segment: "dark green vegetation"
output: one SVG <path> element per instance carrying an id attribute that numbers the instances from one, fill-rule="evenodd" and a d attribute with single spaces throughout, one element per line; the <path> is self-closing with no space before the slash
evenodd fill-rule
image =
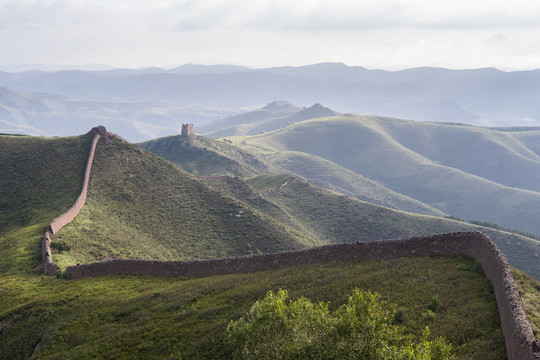
<path id="1" fill-rule="evenodd" d="M 398 316 L 394 308 L 388 308 L 388 304 L 381 301 L 379 293 L 365 292 L 355 289 L 347 302 L 334 312 L 329 310 L 329 304 L 324 302 L 314 303 L 303 296 L 294 301 L 288 299 L 288 291 L 280 290 L 276 294 L 270 290 L 263 300 L 257 301 L 243 317 L 236 321 L 231 322 L 227 328 L 227 338 L 235 347 L 234 357 L 240 359 L 362 359 L 369 360 L 390 359 L 415 360 L 428 359 L 435 360 L 452 359 L 451 347 L 442 337 L 431 341 L 428 327 L 421 342 L 415 343 L 410 336 L 402 335 L 403 327 L 393 323 L 403 321 L 402 315 Z"/>
<path id="2" fill-rule="evenodd" d="M 434 337 L 443 336 L 451 343 L 459 359 L 504 359 L 504 344 L 491 285 L 482 274 L 475 272 L 473 260 L 457 256 L 440 257 L 395 259 L 386 261 L 354 262 L 287 267 L 256 273 L 219 276 L 195 279 L 112 276 L 71 281 L 28 273 L 18 274 L 11 272 L 0 277 L 0 326 L 3 330 L 0 339 L 0 359 L 14 359 L 31 356 L 39 343 L 34 357 L 43 359 L 66 358 L 167 358 L 212 359 L 230 358 L 233 348 L 225 342 L 225 330 L 230 321 L 238 319 L 269 290 L 288 289 L 292 300 L 304 296 L 315 302 L 330 302 L 330 309 L 334 311 L 345 302 L 355 288 L 379 292 L 384 301 L 397 304 L 407 334 L 412 334 L 420 342 L 425 325 L 429 325 Z M 435 295 L 440 299 L 440 306 L 430 320 L 424 316 Z"/>
<path id="3" fill-rule="evenodd" d="M 279 158 L 274 158 L 272 162 L 230 144 L 229 139 L 217 140 L 201 136 L 185 137 L 178 135 L 153 140 L 141 143 L 140 146 L 174 163 L 192 174 L 202 176 L 211 176 L 230 175 L 244 178 L 267 173 L 293 173 L 319 186 L 379 205 L 401 210 L 432 215 L 445 216 L 443 212 L 420 202 L 397 193 L 375 182 L 361 176 L 330 161 L 308 154 L 297 152 L 289 152 L 280 154 Z M 275 164 L 279 162 L 281 166 Z"/>
<path id="4" fill-rule="evenodd" d="M 50 220 L 68 208 L 77 196 L 90 141 L 82 137 L 63 139 L 31 139 L 30 154 L 46 144 L 72 143 L 59 161 L 54 146 L 41 153 L 24 157 L 25 166 L 19 171 L 1 172 L 2 181 L 10 181 L 11 192 L 23 194 L 15 198 L 4 192 L 1 202 L 12 209 L 25 209 L 17 201 L 34 201 L 34 216 L 25 223 L 16 223 L 0 232 L 0 358 L 10 359 L 30 356 L 35 350 L 35 358 L 123 358 L 144 357 L 167 358 L 228 358 L 233 350 L 224 340 L 225 329 L 230 320 L 238 319 L 269 290 L 289 289 L 292 300 L 304 295 L 313 301 L 331 301 L 332 311 L 343 304 L 354 288 L 380 292 L 384 300 L 396 304 L 404 326 L 419 342 L 425 325 L 429 324 L 434 336 L 445 336 L 461 358 L 499 359 L 504 349 L 491 287 L 471 260 L 460 257 L 439 257 L 311 265 L 276 269 L 259 273 L 192 279 L 117 276 L 70 281 L 38 275 L 30 270 L 40 263 L 40 240 Z M 220 256 L 242 250 L 253 252 L 314 245 L 320 241 L 303 233 L 302 229 L 333 217 L 345 224 L 352 218 L 357 225 L 373 223 L 380 229 L 394 226 L 396 237 L 406 228 L 416 227 L 411 215 L 357 201 L 326 191 L 285 175 L 269 175 L 252 178 L 248 185 L 239 179 L 214 180 L 206 184 L 164 160 L 135 146 L 113 139 L 112 145 L 100 140 L 96 155 L 87 205 L 74 224 L 61 231 L 55 240 L 62 245 L 63 253 L 53 255 L 63 266 L 78 261 L 117 256 L 136 257 L 148 249 L 157 258 L 173 257 L 173 251 L 184 256 Z M 298 211 L 283 199 L 295 195 L 299 204 L 314 208 L 313 214 Z M 40 196 L 50 196 L 52 200 L 67 198 L 65 204 L 53 211 L 49 202 L 35 200 Z M 450 220 L 417 215 L 418 218 L 433 219 L 433 225 L 464 224 Z M 531 293 L 531 279 L 524 274 L 520 290 Z M 37 174 L 47 174 L 25 190 L 25 180 Z M 527 245 L 525 238 L 508 235 L 508 248 L 514 248 L 517 239 Z M 367 231 L 355 229 L 348 234 L 350 239 Z M 521 255 L 524 262 L 531 256 L 530 249 Z M 48 176 L 48 166 L 56 161 L 54 170 Z M 317 209 L 327 202 L 327 212 Z M 11 163 L 2 154 L 2 165 Z M 0 137 L 1 144 L 7 141 L 13 137 Z M 438 307 L 431 306 L 435 297 L 439 302 Z M 7 155 L 17 154 L 15 146 Z M 392 214 L 386 223 L 380 219 Z"/>
<path id="5" fill-rule="evenodd" d="M 56 234 L 56 239 L 64 241 L 71 246 L 72 251 L 52 256 L 61 267 L 77 263 L 83 263 L 110 258 L 136 258 L 170 260 L 215 258 L 296 249 L 314 245 L 312 241 L 300 233 L 249 207 L 238 201 L 210 188 L 202 181 L 161 158 L 136 146 L 115 139 L 111 144 L 99 141 L 96 152 L 86 205 L 74 221 Z"/>
<path id="6" fill-rule="evenodd" d="M 0 234 L 17 227 L 30 225 L 52 220 L 60 211 L 69 209 L 77 197 L 80 190 L 85 163 L 90 146 L 90 139 L 86 137 L 75 137 L 50 139 L 22 136 L 0 136 Z"/>
<path id="7" fill-rule="evenodd" d="M 243 177 L 247 177 L 267 173 L 272 173 L 285 172 L 280 167 L 238 147 L 230 145 L 228 141 L 221 141 L 199 136 L 193 136 L 189 137 L 185 136 L 177 135 L 144 142 L 138 145 L 170 161 L 179 166 L 183 169 L 195 175 L 202 176 L 215 176 L 226 175 Z"/>

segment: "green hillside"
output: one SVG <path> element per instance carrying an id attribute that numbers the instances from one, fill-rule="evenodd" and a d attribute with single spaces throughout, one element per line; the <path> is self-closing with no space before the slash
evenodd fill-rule
<path id="1" fill-rule="evenodd" d="M 257 299 L 261 299 L 268 290 L 289 289 L 293 299 L 303 295 L 314 301 L 331 301 L 332 309 L 341 305 L 355 288 L 380 292 L 384 300 L 397 305 L 407 332 L 419 339 L 424 326 L 428 324 L 434 336 L 443 336 L 452 343 L 458 358 L 500 359 L 504 357 L 504 345 L 492 288 L 483 274 L 474 271 L 474 261 L 463 257 L 442 256 L 425 258 L 407 258 L 384 261 L 352 262 L 285 267 L 256 273 L 219 276 L 195 279 L 122 276 L 110 276 L 72 281 L 34 275 L 24 277 L 0 278 L 2 289 L 0 296 L 0 327 L 4 330 L 0 340 L 0 359 L 12 359 L 34 357 L 46 359 L 105 358 L 147 358 L 230 359 L 232 348 L 226 343 L 224 335 L 227 324 L 243 315 Z M 434 298 L 439 299 L 436 311 L 430 314 L 428 308 Z"/>
<path id="2" fill-rule="evenodd" d="M 216 140 L 200 136 L 191 136 L 189 137 L 178 135 L 148 141 L 138 144 L 142 147 L 170 161 L 179 166 L 183 169 L 195 175 L 202 176 L 211 176 L 228 175 L 244 177 L 248 177 L 265 173 L 270 173 L 285 172 L 280 167 L 255 155 L 235 146 L 230 145 L 228 142 Z"/>
<path id="3" fill-rule="evenodd" d="M 507 257 L 511 265 L 524 271 L 540 280 L 540 266 L 537 259 L 540 254 L 540 241 L 515 234 L 444 218 L 408 213 L 378 206 L 325 190 L 299 179 L 285 175 L 266 174 L 247 179 L 248 186 L 240 179 L 215 179 L 206 181 L 215 188 L 227 193 L 261 211 L 266 213 L 312 238 L 315 243 L 325 244 L 401 238 L 459 231 L 481 231 L 491 237 Z"/>
<path id="4" fill-rule="evenodd" d="M 506 145 L 497 147 L 497 156 L 505 164 L 521 158 L 519 164 L 531 164 L 518 172 L 514 169 L 506 172 L 515 178 L 526 177 L 527 172 L 534 175 L 537 168 L 531 165 L 535 163 L 533 150 L 527 151 L 524 144 L 520 145 L 513 141 L 505 143 L 501 139 L 511 133 L 454 125 L 430 124 L 376 117 L 335 117 L 301 122 L 280 130 L 256 136 L 241 138 L 232 138 L 238 145 L 271 158 L 292 151 L 307 153 L 337 164 L 399 193 L 417 200 L 450 215 L 470 220 L 481 220 L 533 233 L 540 234 L 540 224 L 537 220 L 540 215 L 540 193 L 506 186 L 445 164 L 448 158 L 461 159 L 463 164 L 469 157 L 475 157 L 479 168 L 493 160 L 488 157 L 493 146 L 484 152 L 480 138 L 458 137 L 455 133 L 463 130 L 486 135 L 497 133 L 499 141 Z M 415 152 L 411 143 L 437 143 L 437 139 L 412 130 L 433 127 L 455 142 L 440 150 L 441 157 L 430 159 L 426 152 Z M 286 169 L 294 171 L 296 166 L 303 167 L 303 160 L 296 164 L 289 162 Z M 401 144 L 398 139 L 410 139 L 408 143 Z M 458 155 L 448 155 L 454 148 Z M 461 148 L 469 149 L 463 154 Z"/>
<path id="5" fill-rule="evenodd" d="M 0 136 L 0 234 L 18 226 L 27 226 L 50 220 L 58 214 L 58 209 L 69 209 L 77 197 L 80 190 L 85 163 L 90 146 L 90 139 L 86 137 L 75 137 L 51 139 L 23 136 Z"/>
<path id="6" fill-rule="evenodd" d="M 446 216 L 443 212 L 406 196 L 397 193 L 381 185 L 335 163 L 313 155 L 301 152 L 285 151 L 273 158 L 274 162 L 289 171 L 304 178 L 313 184 L 365 201 L 378 205 L 405 211 L 429 215 Z"/>
<path id="7" fill-rule="evenodd" d="M 501 359 L 505 351 L 491 287 L 472 260 L 459 256 L 444 256 L 364 262 L 346 262 L 285 267 L 256 273 L 219 276 L 198 279 L 110 276 L 73 281 L 37 274 L 30 269 L 40 263 L 40 240 L 50 220 L 68 208 L 78 192 L 90 141 L 87 137 L 45 139 L 23 137 L 21 145 L 13 145 L 14 137 L 0 137 L 0 160 L 0 177 L 2 184 L 9 184 L 10 192 L 4 191 L 1 200 L 3 221 L 10 224 L 0 232 L 0 359 L 37 358 L 187 358 L 192 359 L 229 358 L 232 350 L 223 337 L 228 322 L 240 317 L 269 290 L 288 289 L 293 299 L 303 295 L 314 301 L 331 301 L 333 309 L 343 303 L 354 288 L 381 292 L 384 300 L 398 305 L 407 332 L 418 338 L 427 323 L 435 336 L 444 336 L 452 343 L 459 358 Z M 249 186 L 237 179 L 208 180 L 222 185 L 205 184 L 157 156 L 113 138 L 112 144 L 100 140 L 95 159 L 87 205 L 74 223 L 58 234 L 61 239 L 72 244 L 72 251 L 54 256 L 65 263 L 114 255 L 136 256 L 149 248 L 148 243 L 159 250 L 161 241 L 173 238 L 164 248 L 194 256 L 189 250 L 224 252 L 253 248 L 236 246 L 252 239 L 250 235 L 264 232 L 265 246 L 283 246 L 269 241 L 282 239 L 293 246 L 311 245 L 295 226 L 300 223 L 317 222 L 330 217 L 320 210 L 314 195 L 327 204 L 331 217 L 372 212 L 373 218 L 402 213 L 368 204 L 326 191 L 285 175 L 260 176 L 249 180 Z M 537 283 L 525 274 L 517 272 L 520 276 L 518 284 L 533 319 L 537 319 Z M 288 221 L 281 214 L 301 207 L 285 201 L 293 195 L 315 210 L 295 213 Z M 33 204 L 32 216 L 22 222 L 10 222 L 26 209 L 26 204 Z M 238 235 L 243 241 L 213 241 L 216 234 Z M 426 311 L 436 296 L 439 304 L 434 315 Z M 189 237 L 200 232 L 197 244 L 188 244 Z M 237 220 L 248 220 L 250 225 L 229 221 L 231 217 Z M 169 257 L 171 253 L 156 253 L 156 257 Z M 77 247 L 84 241 L 85 251 Z M 134 236 L 129 244 L 121 242 Z M 59 199 L 58 208 L 51 206 Z M 447 220 L 424 216 L 439 221 Z"/>
<path id="8" fill-rule="evenodd" d="M 284 152 L 270 161 L 230 144 L 228 140 L 218 140 L 200 136 L 185 137 L 179 136 L 171 136 L 141 143 L 140 146 L 174 163 L 190 173 L 200 176 L 216 176 L 225 175 L 236 176 L 244 178 L 267 173 L 293 173 L 319 186 L 379 205 L 401 210 L 424 214 L 445 216 L 443 212 L 420 202 L 397 193 L 379 184 L 327 160 L 309 154 L 298 152 Z"/>
<path id="9" fill-rule="evenodd" d="M 430 123 L 408 122 L 386 119 L 383 121 L 379 121 L 379 125 L 400 144 L 417 153 L 437 163 L 467 172 L 506 186 L 535 191 L 540 191 L 540 155 L 534 148 L 530 148 L 528 144 L 521 140 L 525 134 L 529 139 L 533 138 L 536 144 L 540 139 L 540 130 L 523 132 L 515 131 L 498 131 L 489 129 L 467 126 L 443 125 Z"/>
<path id="10" fill-rule="evenodd" d="M 98 142 L 86 205 L 74 221 L 56 234 L 56 240 L 66 242 L 71 248 L 70 252 L 53 255 L 53 259 L 61 266 L 113 258 L 136 258 L 169 260 L 214 258 L 297 249 L 313 245 L 310 239 L 276 221 L 272 218 L 210 188 L 200 180 L 163 159 L 134 145 L 114 139 L 112 143 Z"/>

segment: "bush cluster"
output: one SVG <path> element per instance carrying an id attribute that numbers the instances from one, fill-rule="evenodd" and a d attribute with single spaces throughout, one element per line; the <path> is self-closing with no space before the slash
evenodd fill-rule
<path id="1" fill-rule="evenodd" d="M 349 298 L 347 303 L 334 312 L 329 311 L 328 303 L 314 303 L 303 297 L 296 300 L 287 302 L 288 292 L 282 289 L 276 294 L 270 291 L 264 299 L 256 302 L 245 316 L 236 321 L 232 321 L 227 328 L 227 336 L 235 351 L 235 357 L 239 359 L 402 359 L 412 360 L 417 359 L 453 359 L 451 352 L 451 345 L 441 338 L 430 340 L 430 329 L 426 327 L 422 342 L 413 343 L 411 337 L 403 335 L 403 328 L 392 324 L 395 317 L 395 307 L 388 308 L 377 293 L 363 292 L 356 289 Z"/>

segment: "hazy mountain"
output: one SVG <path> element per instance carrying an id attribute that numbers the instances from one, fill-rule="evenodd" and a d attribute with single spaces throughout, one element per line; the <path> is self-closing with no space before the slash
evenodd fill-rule
<path id="1" fill-rule="evenodd" d="M 228 109 L 218 108 L 205 108 L 194 106 L 182 106 L 171 103 L 146 101 L 135 102 L 125 101 L 102 101 L 80 100 L 57 95 L 41 93 L 23 93 L 0 87 L 0 133 L 15 133 L 45 136 L 66 136 L 79 133 L 83 133 L 97 124 L 102 124 L 115 133 L 122 133 L 129 141 L 139 141 L 179 133 L 183 122 L 191 122 L 204 123 L 234 112 Z"/>
<path id="2" fill-rule="evenodd" d="M 450 215 L 470 220 L 479 220 L 499 224 L 507 227 L 540 234 L 540 226 L 537 220 L 540 215 L 540 158 L 537 144 L 540 131 L 536 130 L 521 132 L 499 131 L 466 126 L 424 123 L 377 117 L 333 117 L 300 122 L 274 132 L 241 139 L 238 145 L 276 159 L 278 164 L 293 172 L 305 173 L 305 162 L 310 154 L 374 181 L 400 194 L 410 197 Z M 330 176 L 325 180 L 339 188 L 343 188 L 343 177 Z M 328 174 L 335 170 L 327 165 L 320 168 L 319 173 Z"/>
<path id="3" fill-rule="evenodd" d="M 200 127 L 198 131 L 208 136 L 215 137 L 219 137 L 241 135 L 251 135 L 276 130 L 292 123 L 308 119 L 338 115 L 339 113 L 318 103 L 308 108 L 301 108 L 285 101 L 275 101 L 264 107 L 264 108 L 227 117 L 227 118 L 215 121 L 205 126 Z"/>
<path id="4" fill-rule="evenodd" d="M 259 125 L 277 119 L 282 119 L 297 113 L 301 108 L 286 101 L 275 101 L 260 109 L 245 112 L 214 121 L 197 129 L 197 132 L 216 137 L 237 135 L 254 134 L 253 129 Z"/>
<path id="5" fill-rule="evenodd" d="M 417 120 L 464 123 L 485 126 L 540 126 L 540 108 L 537 101 L 540 95 L 540 70 L 508 72 L 493 69 L 453 70 L 435 68 L 418 68 L 399 71 L 370 70 L 360 67 L 351 67 L 338 63 L 326 63 L 306 66 L 253 69 L 229 65 L 217 65 L 209 66 L 188 64 L 171 69 L 150 68 L 146 69 L 117 69 L 102 71 L 90 71 L 72 70 L 48 72 L 42 71 L 31 71 L 12 73 L 0 72 L 0 85 L 22 93 L 47 93 L 60 95 L 81 101 L 155 102 L 164 107 L 169 103 L 176 106 L 231 110 L 249 107 L 259 107 L 275 99 L 285 99 L 295 104 L 305 105 L 319 103 L 345 113 L 382 115 Z M 129 134 L 131 124 L 127 123 L 117 132 Z M 41 127 L 41 131 L 58 133 L 60 129 L 48 130 Z M 195 116 L 191 122 L 202 125 Z M 225 116 L 210 116 L 213 121 Z"/>

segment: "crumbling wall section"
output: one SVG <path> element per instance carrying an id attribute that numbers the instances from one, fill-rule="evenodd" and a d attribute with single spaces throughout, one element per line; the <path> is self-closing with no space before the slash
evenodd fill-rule
<path id="1" fill-rule="evenodd" d="M 156 261 L 120 259 L 68 267 L 66 273 L 68 279 L 72 279 L 114 274 L 133 275 L 178 276 L 196 277 L 235 273 L 244 273 L 265 270 L 280 266 L 314 263 L 357 260 L 375 260 L 402 257 L 461 254 L 474 258 L 480 263 L 493 286 L 498 306 L 507 352 L 509 359 L 530 360 L 540 359 L 539 344 L 535 339 L 529 323 L 523 310 L 520 298 L 506 258 L 488 236 L 476 232 L 433 235 L 428 237 L 419 237 L 403 240 L 389 240 L 332 245 L 287 252 L 211 260 L 189 261 Z"/>

